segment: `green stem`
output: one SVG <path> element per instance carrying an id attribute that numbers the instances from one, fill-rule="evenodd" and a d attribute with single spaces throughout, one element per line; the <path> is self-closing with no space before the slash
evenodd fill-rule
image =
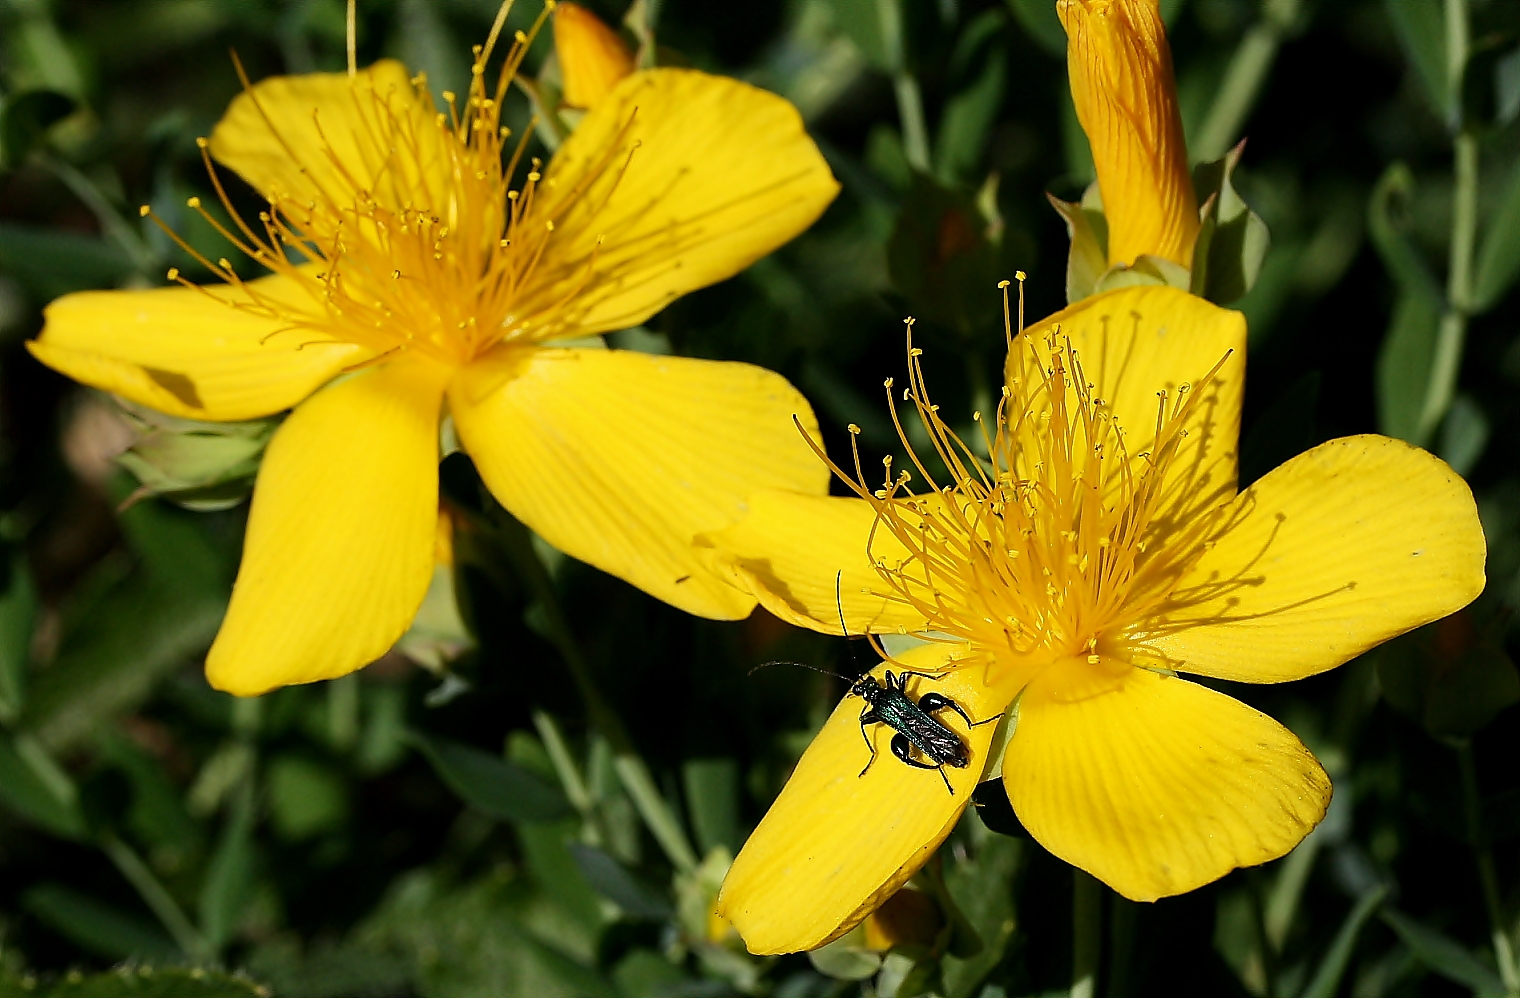
<path id="1" fill-rule="evenodd" d="M 1520 993 L 1520 971 L 1511 941 L 1505 929 L 1497 875 L 1493 857 L 1483 825 L 1481 798 L 1471 740 L 1463 740 L 1457 748 L 1469 840 L 1474 852 L 1498 969 L 1507 992 L 1512 995 Z"/>
<path id="2" fill-rule="evenodd" d="M 552 580 L 534 548 L 526 528 L 514 519 L 498 518 L 497 523 L 515 564 L 543 611 L 550 638 L 568 669 L 585 703 L 593 725 L 604 735 L 613 750 L 615 770 L 644 822 L 672 864 L 679 872 L 688 873 L 696 869 L 698 860 L 673 810 L 661 794 L 646 764 L 638 754 L 620 719 L 603 698 L 561 606 Z"/>
<path id="3" fill-rule="evenodd" d="M 1098 881 L 1080 869 L 1073 868 L 1073 966 L 1070 998 L 1095 998 L 1101 942 L 1101 886 Z"/>
<path id="4" fill-rule="evenodd" d="M 95 216 L 107 238 L 116 244 L 129 259 L 136 270 L 145 274 L 154 270 L 160 265 L 159 257 L 122 216 L 90 178 L 67 162 L 54 159 L 47 164 L 70 190 Z"/>
<path id="5" fill-rule="evenodd" d="M 921 172 L 928 172 L 930 168 L 928 139 L 920 91 L 916 80 L 909 72 L 903 71 L 894 75 L 893 84 L 902 126 L 904 154 L 910 166 Z"/>
<path id="6" fill-rule="evenodd" d="M 1297 16 L 1299 0 L 1265 0 L 1261 19 L 1246 32 L 1232 58 L 1204 123 L 1191 147 L 1192 156 L 1196 161 L 1209 162 L 1221 158 L 1237 140 L 1245 120 L 1260 93 L 1280 47 L 1284 33 Z"/>
<path id="7" fill-rule="evenodd" d="M 1438 330 L 1437 341 L 1414 442 L 1422 444 L 1430 440 L 1450 406 L 1459 372 L 1472 296 L 1472 271 L 1476 237 L 1479 172 L 1477 137 L 1462 124 L 1461 87 L 1469 54 L 1468 0 L 1445 0 L 1446 65 L 1446 108 L 1449 126 L 1453 132 L 1454 184 L 1446 302 Z"/>
<path id="8" fill-rule="evenodd" d="M 1416 436 L 1417 443 L 1428 441 L 1446 414 L 1454 394 L 1463 352 L 1471 298 L 1472 270 L 1476 237 L 1479 172 L 1477 138 L 1465 129 L 1454 138 L 1454 183 L 1451 236 L 1446 302 L 1439 326 L 1436 346 Z"/>
<path id="9" fill-rule="evenodd" d="M 205 940 L 146 864 L 131 847 L 112 834 L 107 833 L 100 843 L 102 849 L 168 931 L 181 950 L 194 959 L 203 960 L 211 958 L 212 954 Z"/>

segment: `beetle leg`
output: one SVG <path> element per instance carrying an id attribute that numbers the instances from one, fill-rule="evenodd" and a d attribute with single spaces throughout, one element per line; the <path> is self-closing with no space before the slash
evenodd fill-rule
<path id="1" fill-rule="evenodd" d="M 866 724 L 881 723 L 881 720 L 873 708 L 869 707 L 860 714 L 860 730 L 870 753 L 870 757 L 866 765 L 858 775 L 862 778 L 874 762 L 877 754 L 876 746 L 866 730 Z"/>
<path id="2" fill-rule="evenodd" d="M 898 734 L 892 739 L 891 746 L 893 753 L 900 761 L 914 768 L 937 771 L 945 783 L 947 790 L 954 797 L 954 791 L 945 773 L 943 764 L 932 764 L 921 762 L 913 758 L 911 754 L 912 748 L 911 744 L 904 734 Z"/>
<path id="3" fill-rule="evenodd" d="M 960 705 L 950 698 L 935 692 L 930 692 L 924 694 L 918 701 L 918 706 L 927 714 L 948 708 L 957 713 L 970 726 L 974 726 L 972 720 Z"/>

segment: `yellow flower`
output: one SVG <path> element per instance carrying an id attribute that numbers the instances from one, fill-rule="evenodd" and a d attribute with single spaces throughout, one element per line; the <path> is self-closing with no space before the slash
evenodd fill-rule
<path id="1" fill-rule="evenodd" d="M 323 74 L 267 79 L 237 97 L 202 148 L 268 198 L 269 209 L 226 236 L 273 275 L 244 282 L 225 260 L 207 264 L 224 285 L 70 295 L 52 304 L 32 354 L 75 379 L 180 417 L 239 421 L 295 407 L 270 444 L 253 497 L 242 564 L 226 618 L 206 661 L 210 683 L 239 695 L 343 675 L 382 655 L 406 629 L 432 577 L 441 421 L 445 415 L 495 497 L 553 545 L 691 613 L 741 619 L 755 603 L 702 568 L 690 537 L 738 520 L 749 492 L 763 485 L 823 493 L 827 478 L 790 422 L 794 412 L 815 429 L 806 401 L 780 376 L 751 366 L 589 348 L 562 342 L 639 324 L 678 296 L 731 275 L 809 226 L 838 188 L 790 104 L 739 81 L 676 69 L 629 75 L 588 114 L 546 168 L 522 161 L 525 145 L 500 124 L 501 103 L 530 39 L 519 32 L 493 85 L 484 73 L 493 45 L 477 48 L 468 95 L 442 94 L 447 110 L 438 114 L 424 81 L 389 60 L 352 75 Z"/>
<path id="2" fill-rule="evenodd" d="M 1128 265 L 1144 254 L 1159 256 L 1189 269 L 1200 224 L 1177 101 L 1170 53 L 1159 11 L 1159 0 L 1057 0 L 1057 10 L 1068 35 L 1068 67 L 1071 90 L 1079 120 L 1090 141 L 1108 228 L 1108 263 Z"/>
<path id="3" fill-rule="evenodd" d="M 619 82 L 635 70 L 633 56 L 616 33 L 592 13 L 574 2 L 563 2 L 556 5 L 554 17 L 554 37 L 562 81 L 564 104 L 574 108 L 592 108 L 614 89 Z"/>
<path id="4" fill-rule="evenodd" d="M 814 948 L 849 929 L 915 872 L 954 826 L 975 784 L 999 772 L 1016 813 L 1037 842 L 1134 900 L 1150 900 L 1191 890 L 1230 871 L 1285 855 L 1321 820 L 1330 797 L 1329 779 L 1300 741 L 1276 721 L 1179 673 L 1261 684 L 1293 680 L 1331 669 L 1380 642 L 1466 605 L 1484 586 L 1484 539 L 1470 491 L 1445 463 L 1400 441 L 1372 435 L 1336 439 L 1300 455 L 1236 494 L 1236 457 L 1246 332 L 1244 318 L 1174 288 L 1148 285 L 1092 296 L 1012 339 L 1005 392 L 980 460 L 958 441 L 928 401 L 915 349 L 907 392 L 950 475 L 937 479 L 920 459 L 873 490 L 859 470 L 848 480 L 860 499 L 768 493 L 754 497 L 746 520 L 707 539 L 713 554 L 776 615 L 836 634 L 841 613 L 851 633 L 916 633 L 929 639 L 886 664 L 932 676 L 910 679 L 909 693 L 940 692 L 981 722 L 1008 711 L 1011 733 L 1000 760 L 990 750 L 996 724 L 969 727 L 950 710 L 939 713 L 970 749 L 970 766 L 933 772 L 906 767 L 885 750 L 891 731 L 866 729 L 879 755 L 866 772 L 857 697 L 844 698 L 733 865 L 718 906 L 758 954 Z"/>

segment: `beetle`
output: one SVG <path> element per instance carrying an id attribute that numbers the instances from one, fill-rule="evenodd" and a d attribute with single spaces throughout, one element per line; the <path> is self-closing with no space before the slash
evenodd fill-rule
<path id="1" fill-rule="evenodd" d="M 972 728 L 991 723 L 1002 717 L 1002 713 L 980 721 L 973 721 L 964 709 L 950 697 L 930 690 L 915 700 L 905 688 L 909 677 L 937 680 L 943 676 L 923 672 L 886 670 L 883 682 L 868 674 L 854 679 L 811 665 L 795 662 L 771 662 L 757 666 L 752 672 L 774 665 L 793 665 L 838 678 L 851 684 L 847 694 L 859 697 L 867 703 L 859 718 L 862 735 L 871 755 L 859 775 L 863 777 L 875 762 L 878 753 L 867 729 L 868 724 L 883 724 L 895 730 L 890 745 L 893 755 L 910 767 L 938 771 L 949 792 L 955 795 L 943 767 L 965 768 L 972 762 L 969 750 L 958 734 L 933 715 L 943 710 L 953 710 Z M 916 758 L 915 751 L 929 762 Z"/>

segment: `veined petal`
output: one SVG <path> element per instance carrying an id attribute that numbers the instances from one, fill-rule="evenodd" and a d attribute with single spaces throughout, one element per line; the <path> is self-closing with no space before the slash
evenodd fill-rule
<path id="1" fill-rule="evenodd" d="M 1221 520 L 1213 546 L 1180 582 L 1159 616 L 1136 641 L 1162 654 L 1172 668 L 1248 682 L 1284 682 L 1330 669 L 1390 638 L 1448 614 L 1470 603 L 1484 587 L 1485 541 L 1474 500 L 1465 482 L 1440 459 L 1401 441 L 1371 434 L 1332 440 L 1287 462 L 1244 491 Z"/>
<path id="2" fill-rule="evenodd" d="M 1131 900 L 1144 901 L 1183 893 L 1215 880 L 1236 867 L 1256 865 L 1283 856 L 1303 839 L 1325 814 L 1331 792 L 1329 779 L 1311 754 L 1292 733 L 1271 718 L 1231 698 L 1188 681 L 1110 662 L 1092 668 L 1083 659 L 1057 662 L 1029 685 L 1019 700 L 1017 725 L 1003 761 L 1003 779 L 1014 809 L 1028 832 L 1053 854 L 1088 872 Z"/>
<path id="3" fill-rule="evenodd" d="M 752 954 L 772 954 L 813 949 L 845 933 L 881 904 L 921 867 L 955 824 L 980 776 L 996 724 L 985 723 L 971 729 L 950 709 L 936 714 L 971 748 L 970 766 L 936 771 L 909 767 L 890 754 L 891 731 L 883 725 L 860 726 L 863 701 L 849 696 L 842 700 L 797 765 L 782 792 L 740 851 L 723 884 L 716 910 L 736 927 Z M 984 668 L 972 660 L 936 679 L 911 678 L 906 688 L 915 699 L 931 691 L 950 697 L 976 722 L 989 720 L 1002 712 L 1014 691 L 983 685 Z M 872 671 L 879 678 L 886 668 L 935 673 L 969 653 L 965 645 L 931 644 L 917 647 Z M 954 793 L 948 792 L 940 772 L 948 779 Z"/>
<path id="4" fill-rule="evenodd" d="M 762 487 L 825 493 L 828 474 L 792 420 L 794 416 L 816 437 L 816 423 L 806 400 L 779 375 L 751 365 L 603 350 L 520 348 L 502 350 L 467 369 L 450 391 L 451 406 L 459 436 L 493 494 L 522 521 L 562 551 L 621 578 L 680 609 L 708 618 L 739 619 L 751 612 L 756 600 L 714 574 L 692 544 L 696 535 L 722 529 L 744 518 L 749 495 Z"/>
<path id="5" fill-rule="evenodd" d="M 712 552 L 715 571 L 724 572 L 734 586 L 754 595 L 769 612 L 792 624 L 838 635 L 841 616 L 850 635 L 922 631 L 928 623 L 911 605 L 884 596 L 891 590 L 872 566 L 872 557 L 894 563 L 907 559 L 908 551 L 886 528 L 876 529 L 876 513 L 864 499 L 766 491 L 751 495 L 748 515 L 732 527 L 701 537 L 698 544 Z"/>
<path id="6" fill-rule="evenodd" d="M 630 75 L 590 111 L 550 162 L 527 224 L 553 224 L 553 236 L 524 296 L 520 314 L 531 315 L 566 301 L 563 324 L 540 336 L 579 336 L 637 325 L 682 294 L 731 276 L 808 228 L 834 197 L 839 187 L 790 102 L 733 79 L 688 70 L 658 69 Z"/>
<path id="7" fill-rule="evenodd" d="M 1008 363 L 1008 379 L 1039 379 L 1041 370 L 1049 366 L 1052 341 L 1058 350 L 1068 338 L 1078 353 L 1083 375 L 1122 429 L 1125 448 L 1137 469 L 1154 448 L 1163 391 L 1168 415 L 1183 401 L 1191 406 L 1179 429 L 1187 431 L 1166 468 L 1161 523 L 1181 524 L 1233 497 L 1236 488 L 1238 439 L 1245 370 L 1246 323 L 1243 315 L 1168 286 L 1138 286 L 1089 297 L 1027 328 L 1016 341 Z M 1221 361 L 1215 377 L 1188 402 L 1186 395 Z M 1190 386 L 1187 393 L 1178 397 L 1182 385 Z"/>
<path id="8" fill-rule="evenodd" d="M 415 203 L 419 191 L 429 191 L 432 203 L 415 207 L 443 214 L 450 207 L 443 196 L 443 183 L 452 164 L 438 130 L 433 126 L 434 106 L 413 87 L 407 68 L 395 60 L 382 60 L 350 77 L 345 73 L 318 73 L 266 78 L 235 97 L 210 137 L 210 152 L 268 199 L 287 198 L 299 206 L 316 201 L 346 208 L 354 203 L 356 191 L 366 191 L 388 205 Z M 394 148 L 397 141 L 413 146 L 405 151 Z"/>
<path id="9" fill-rule="evenodd" d="M 1091 145 L 1108 226 L 1108 263 L 1129 264 L 1142 254 L 1154 254 L 1189 268 L 1200 221 L 1175 90 L 1170 52 L 1156 0 L 1059 0 L 1057 10 L 1068 34 L 1068 65 L 1071 89 L 1078 117 Z"/>
<path id="10" fill-rule="evenodd" d="M 384 654 L 409 626 L 432 577 L 438 518 L 437 429 L 446 371 L 426 361 L 410 358 L 361 372 L 326 389 L 298 407 L 277 432 L 268 449 L 255 488 L 242 561 L 227 615 L 206 661 L 207 678 L 214 687 L 240 695 L 256 695 L 282 685 L 332 678 L 352 672 Z"/>
<path id="11" fill-rule="evenodd" d="M 68 295 L 47 306 L 43 334 L 27 346 L 40 361 L 76 380 L 175 416 L 212 421 L 233 421 L 265 416 L 291 407 L 364 356 L 357 346 L 332 342 L 324 335 L 290 327 L 289 321 L 254 310 L 249 297 L 310 309 L 313 305 L 296 279 L 273 276 L 246 283 L 250 293 L 223 284 L 200 290 L 175 286 L 142 291 L 93 291 Z"/>

